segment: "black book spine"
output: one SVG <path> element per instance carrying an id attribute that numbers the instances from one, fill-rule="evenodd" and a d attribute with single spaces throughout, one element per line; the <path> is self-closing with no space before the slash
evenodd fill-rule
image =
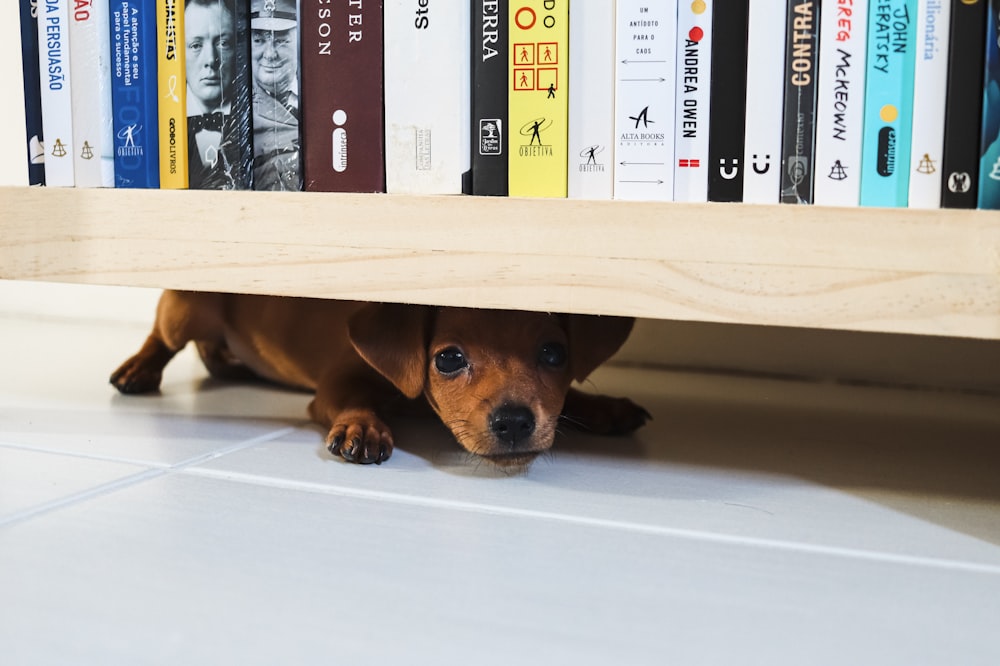
<path id="1" fill-rule="evenodd" d="M 29 185 L 45 185 L 43 140 L 41 111 L 40 69 L 38 45 L 37 11 L 41 10 L 31 0 L 18 0 L 20 7 L 20 19 L 25 118 L 26 122 L 26 151 Z"/>
<path id="2" fill-rule="evenodd" d="M 812 204 L 814 196 L 815 138 L 818 87 L 816 79 L 819 54 L 820 1 L 789 0 L 786 28 L 785 87 L 782 133 L 782 160 L 780 202 L 785 203 Z"/>
<path id="3" fill-rule="evenodd" d="M 987 0 L 952 0 L 945 116 L 944 148 L 942 159 L 942 208 L 975 208 L 977 203 L 979 163 L 979 144 L 981 124 L 987 9 Z"/>
<path id="4" fill-rule="evenodd" d="M 472 75 L 472 181 L 471 192 L 476 195 L 507 196 L 508 192 L 508 53 L 508 0 L 473 0 L 471 29 Z"/>
<path id="5" fill-rule="evenodd" d="M 747 78 L 747 59 L 749 0 L 716 0 L 713 7 L 711 75 L 708 192 L 709 201 L 738 202 L 743 200 L 743 158 L 745 142 L 745 125 Z"/>

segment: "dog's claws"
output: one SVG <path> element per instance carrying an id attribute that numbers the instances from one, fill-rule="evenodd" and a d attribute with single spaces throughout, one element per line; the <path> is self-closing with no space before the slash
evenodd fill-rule
<path id="1" fill-rule="evenodd" d="M 331 454 L 338 455 L 346 461 L 361 464 L 380 464 L 390 458 L 392 451 L 392 442 L 391 435 L 386 427 L 373 424 L 366 425 L 358 424 L 337 424 L 332 429 L 327 438 L 327 447 Z"/>

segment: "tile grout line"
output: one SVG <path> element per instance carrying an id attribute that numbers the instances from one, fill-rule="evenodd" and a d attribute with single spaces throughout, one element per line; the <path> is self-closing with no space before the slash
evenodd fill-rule
<path id="1" fill-rule="evenodd" d="M 632 522 L 486 504 L 456 500 L 439 499 L 401 493 L 285 480 L 249 474 L 204 468 L 183 470 L 184 474 L 257 486 L 422 507 L 509 517 L 552 521 L 575 525 L 700 541 L 863 560 L 874 562 L 931 568 L 982 574 L 1000 575 L 1000 565 L 996 565 L 933 557 L 889 553 L 858 548 L 812 544 L 776 539 L 750 537 Z"/>
<path id="2" fill-rule="evenodd" d="M 148 466 L 143 471 L 102 484 L 16 512 L 5 517 L 0 517 L 0 529 L 24 522 L 36 517 L 64 508 L 72 506 L 125 489 L 156 478 L 183 471 L 185 468 L 222 457 L 251 447 L 261 443 L 272 441 L 293 432 L 296 428 L 289 426 L 219 449 L 215 450 L 172 464 L 138 463 Z M 107 462 L 125 462 L 112 459 Z"/>

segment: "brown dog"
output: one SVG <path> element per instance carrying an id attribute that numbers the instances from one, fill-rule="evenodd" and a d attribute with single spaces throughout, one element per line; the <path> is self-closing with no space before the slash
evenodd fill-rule
<path id="1" fill-rule="evenodd" d="M 624 434 L 642 426 L 650 414 L 627 399 L 585 394 L 570 387 L 573 380 L 581 381 L 622 346 L 634 322 L 626 318 L 346 302 L 329 300 L 168 291 L 160 299 L 154 328 L 142 348 L 111 375 L 111 383 L 124 394 L 157 391 L 165 365 L 190 341 L 194 341 L 205 365 L 212 376 L 230 379 L 262 378 L 316 392 L 308 411 L 312 420 L 329 429 L 326 441 L 329 451 L 357 463 L 380 463 L 389 458 L 395 443 L 380 414 L 400 392 L 409 399 L 423 396 L 463 447 L 504 467 L 524 466 L 552 445 L 561 414 L 566 424 L 603 434 Z"/>

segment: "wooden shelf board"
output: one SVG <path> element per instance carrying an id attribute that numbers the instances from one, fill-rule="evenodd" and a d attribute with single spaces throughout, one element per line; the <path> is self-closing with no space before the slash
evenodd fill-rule
<path id="1" fill-rule="evenodd" d="M 934 211 L 719 204 L 687 204 L 341 194 L 0 188 L 0 278 L 194 289 L 305 296 L 630 315 L 647 317 L 959 336 L 1000 339 L 1000 213 L 979 211 Z"/>

